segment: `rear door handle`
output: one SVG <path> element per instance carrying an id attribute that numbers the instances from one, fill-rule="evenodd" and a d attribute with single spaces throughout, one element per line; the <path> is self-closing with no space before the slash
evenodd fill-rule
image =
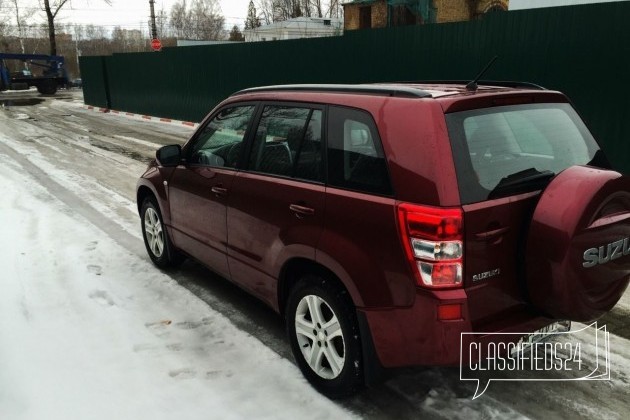
<path id="1" fill-rule="evenodd" d="M 296 217 L 301 219 L 308 216 L 314 216 L 315 214 L 315 209 L 296 204 L 291 204 L 289 207 L 290 211 L 294 213 Z"/>
<path id="2" fill-rule="evenodd" d="M 483 232 L 477 233 L 476 232 L 475 237 L 477 240 L 484 241 L 496 239 L 511 229 L 508 227 L 503 227 L 501 228 L 495 229 Z"/>
<path id="3" fill-rule="evenodd" d="M 228 195 L 228 191 L 227 189 L 220 186 L 215 186 L 211 188 L 211 191 L 218 197 L 224 197 Z"/>

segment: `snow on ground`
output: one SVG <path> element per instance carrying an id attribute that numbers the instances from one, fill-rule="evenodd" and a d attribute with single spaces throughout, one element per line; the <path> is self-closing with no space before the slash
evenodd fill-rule
<path id="1" fill-rule="evenodd" d="M 2 291 L 0 301 L 0 419 L 22 420 L 97 419 L 304 418 L 346 418 L 352 414 L 322 397 L 307 384 L 296 367 L 270 350 L 253 337 L 236 328 L 226 319 L 150 264 L 127 251 L 31 179 L 23 168 L 6 155 L 0 155 L 3 193 L 0 197 L 0 213 L 3 227 L 0 234 L 0 265 L 2 269 Z"/>

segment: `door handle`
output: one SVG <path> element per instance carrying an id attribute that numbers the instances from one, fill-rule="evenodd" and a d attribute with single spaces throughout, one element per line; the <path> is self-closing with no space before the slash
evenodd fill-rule
<path id="1" fill-rule="evenodd" d="M 290 211 L 294 213 L 297 218 L 301 219 L 308 216 L 314 216 L 315 214 L 315 209 L 296 204 L 291 204 L 289 207 Z"/>
<path id="2" fill-rule="evenodd" d="M 477 240 L 484 241 L 496 239 L 511 229 L 508 227 L 503 227 L 501 228 L 495 229 L 483 232 L 477 233 L 476 232 L 475 237 Z"/>
<path id="3" fill-rule="evenodd" d="M 218 197 L 224 197 L 228 195 L 228 191 L 227 189 L 220 186 L 215 186 L 211 188 L 211 191 Z"/>

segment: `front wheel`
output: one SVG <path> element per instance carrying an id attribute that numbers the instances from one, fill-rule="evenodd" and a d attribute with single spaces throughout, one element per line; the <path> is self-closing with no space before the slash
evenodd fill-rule
<path id="1" fill-rule="evenodd" d="M 286 305 L 286 321 L 287 331 L 294 356 L 303 374 L 314 387 L 324 394 L 332 398 L 339 398 L 353 394 L 363 386 L 363 365 L 358 324 L 354 307 L 346 291 L 327 279 L 312 274 L 302 278 L 291 291 Z"/>
<path id="2" fill-rule="evenodd" d="M 142 230 L 144 241 L 148 254 L 155 265 L 161 268 L 167 268 L 179 265 L 183 261 L 183 257 L 173 246 L 165 229 L 160 211 L 155 201 L 151 196 L 144 200 L 140 214 L 142 222 Z"/>

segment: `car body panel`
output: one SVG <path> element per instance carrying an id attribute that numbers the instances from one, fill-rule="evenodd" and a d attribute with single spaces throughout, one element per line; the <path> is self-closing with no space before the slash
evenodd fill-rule
<path id="1" fill-rule="evenodd" d="M 531 192 L 463 206 L 465 230 L 465 261 L 464 284 L 467 291 L 471 325 L 481 329 L 485 324 L 494 320 L 498 314 L 518 310 L 527 311 L 524 278 L 524 247 L 530 220 L 540 194 L 539 192 Z"/>
<path id="2" fill-rule="evenodd" d="M 173 243 L 178 248 L 209 266 L 218 273 L 224 276 L 230 277 L 227 260 L 227 246 L 226 213 L 227 197 L 217 194 L 213 190 L 218 187 L 228 189 L 233 182 L 235 171 L 203 166 L 189 167 L 180 164 L 174 171 L 169 181 L 169 199 L 170 219 Z"/>
<path id="3" fill-rule="evenodd" d="M 238 93 L 219 104 L 206 119 L 224 107 L 239 104 L 258 104 L 257 116 L 265 103 L 315 105 L 326 114 L 332 106 L 355 108 L 371 114 L 380 137 L 393 190 L 391 195 L 361 192 L 341 187 L 249 171 L 245 158 L 236 170 L 197 169 L 181 166 L 176 169 L 151 166 L 137 185 L 151 189 L 158 199 L 167 226 L 172 233 L 175 245 L 241 286 L 279 312 L 283 310 L 283 294 L 279 287 L 287 262 L 296 259 L 309 261 L 333 274 L 345 287 L 367 327 L 362 333 L 372 341 L 379 364 L 388 367 L 415 365 L 450 365 L 459 363 L 461 332 L 476 332 L 478 341 L 493 340 L 491 332 L 530 332 L 555 321 L 531 306 L 525 286 L 525 247 L 530 220 L 541 195 L 538 190 L 463 205 L 453 155 L 458 152 L 451 143 L 445 115 L 455 112 L 515 104 L 569 102 L 562 93 L 543 90 L 482 86 L 475 92 L 462 85 L 434 84 L 406 84 L 433 93 L 433 98 L 415 98 L 350 92 L 267 90 Z M 462 209 L 463 213 L 463 285 L 454 289 L 430 289 L 418 285 L 403 245 L 397 217 L 397 206 L 402 203 Z M 461 319 L 438 320 L 438 306 L 444 304 L 460 304 Z M 313 215 L 298 218 L 290 207 L 297 206 L 313 210 Z M 212 194 L 212 186 L 219 184 L 228 191 L 220 199 Z M 210 223 L 203 226 L 191 223 L 200 213 Z M 253 141 L 253 121 L 245 138 L 248 145 Z M 167 191 L 162 184 L 165 179 L 171 182 Z"/>
<path id="4" fill-rule="evenodd" d="M 415 287 L 405 263 L 403 250 L 400 244 L 396 222 L 395 199 L 350 191 L 337 188 L 326 187 L 326 202 L 325 227 L 318 246 L 316 261 L 336 272 L 340 270 L 336 267 L 343 267 L 343 271 L 352 284 L 346 285 L 358 307 L 381 307 L 408 306 L 412 304 Z"/>
<path id="5" fill-rule="evenodd" d="M 277 281 L 282 267 L 288 259 L 297 257 L 315 260 L 315 251 L 323 228 L 325 209 L 325 196 L 324 185 L 254 173 L 238 172 L 229 190 L 227 221 L 229 265 L 233 280 L 272 306 L 277 308 Z M 312 209 L 313 215 L 298 217 L 290 208 L 293 204 Z"/>

